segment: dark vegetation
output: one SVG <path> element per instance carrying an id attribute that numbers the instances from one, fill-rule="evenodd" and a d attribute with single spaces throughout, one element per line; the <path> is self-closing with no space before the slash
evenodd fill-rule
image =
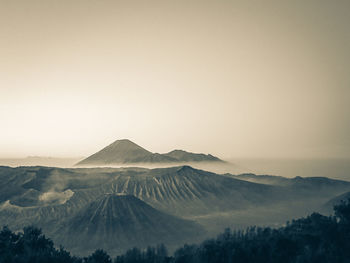
<path id="1" fill-rule="evenodd" d="M 22 263 L 36 262 L 41 263 L 54 262 L 107 263 L 163 263 L 167 262 L 176 263 L 228 263 L 287 262 L 299 263 L 314 262 L 322 263 L 327 262 L 338 263 L 345 262 L 350 262 L 350 198 L 347 202 L 343 201 L 334 207 L 334 216 L 328 217 L 315 213 L 307 217 L 288 222 L 284 227 L 278 229 L 251 227 L 244 231 L 232 231 L 228 229 L 216 238 L 207 240 L 198 245 L 186 245 L 176 250 L 173 256 L 168 256 L 166 247 L 161 245 L 143 250 L 136 248 L 129 250 L 123 255 L 118 256 L 113 260 L 105 251 L 97 249 L 92 255 L 85 258 L 74 257 L 62 248 L 56 248 L 51 240 L 45 237 L 39 229 L 32 227 L 23 228 L 23 232 L 15 233 L 4 227 L 0 233 L 0 263 L 7 263 L 17 262 Z"/>

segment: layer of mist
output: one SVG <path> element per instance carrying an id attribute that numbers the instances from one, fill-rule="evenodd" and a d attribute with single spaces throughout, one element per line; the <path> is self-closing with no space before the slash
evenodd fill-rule
<path id="1" fill-rule="evenodd" d="M 63 158 L 53 157 L 29 156 L 30 157 L 22 158 L 0 158 L 0 165 L 3 166 L 17 167 L 20 166 L 44 166 L 55 167 L 68 168 L 73 166 L 74 164 L 83 159 L 84 158 L 73 158 L 67 157 Z"/>

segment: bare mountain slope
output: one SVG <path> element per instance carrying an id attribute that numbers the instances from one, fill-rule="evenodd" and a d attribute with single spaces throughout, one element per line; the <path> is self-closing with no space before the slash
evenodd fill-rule
<path id="1" fill-rule="evenodd" d="M 58 228 L 51 235 L 55 240 L 71 250 L 75 252 L 84 252 L 98 248 L 102 248 L 115 253 L 120 252 L 133 246 L 142 247 L 163 243 L 169 245 L 180 244 L 191 241 L 198 240 L 205 232 L 202 227 L 193 222 L 172 216 L 159 211 L 135 197 L 130 195 L 126 195 L 106 194 L 85 206 L 75 216 L 60 224 Z"/>

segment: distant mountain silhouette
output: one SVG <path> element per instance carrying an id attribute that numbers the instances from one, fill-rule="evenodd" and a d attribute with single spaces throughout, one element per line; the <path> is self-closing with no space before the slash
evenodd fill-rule
<path id="1" fill-rule="evenodd" d="M 316 189 L 320 191 L 325 188 L 329 191 L 329 188 L 335 188 L 339 186 L 343 186 L 345 182 L 345 184 L 350 184 L 350 183 L 345 181 L 323 177 L 303 177 L 297 176 L 293 178 L 288 178 L 280 176 L 264 175 L 257 175 L 249 173 L 236 175 L 228 174 L 225 175 L 238 179 L 255 183 L 271 185 L 280 186 L 285 186 L 292 187 L 296 188 L 300 190 L 304 189 L 305 190 L 310 190 L 310 189 L 314 190 Z"/>
<path id="2" fill-rule="evenodd" d="M 197 154 L 189 152 L 182 150 L 174 150 L 168 153 L 162 155 L 164 156 L 167 156 L 171 158 L 175 159 L 179 161 L 193 162 L 208 161 L 223 161 L 218 158 L 210 154 L 206 155 L 207 154 Z"/>
<path id="3" fill-rule="evenodd" d="M 162 243 L 170 245 L 188 241 L 194 241 L 205 233 L 204 229 L 199 225 L 192 221 L 182 219 L 157 210 L 143 201 L 131 195 L 121 194 L 106 194 L 90 203 L 72 218 L 61 224 L 53 235 L 54 239 L 65 246 L 78 253 L 84 251 L 93 250 L 97 248 L 102 248 L 111 251 L 119 252 L 131 247 L 145 247 Z"/>
<path id="4" fill-rule="evenodd" d="M 147 150 L 127 139 L 118 140 L 104 148 L 98 152 L 79 162 L 75 165 L 87 166 L 92 165 L 102 165 L 121 164 L 154 163 L 172 163 L 195 162 L 223 162 L 218 158 L 212 155 L 200 154 L 192 153 L 181 150 L 175 150 L 165 154 L 153 153 Z"/>

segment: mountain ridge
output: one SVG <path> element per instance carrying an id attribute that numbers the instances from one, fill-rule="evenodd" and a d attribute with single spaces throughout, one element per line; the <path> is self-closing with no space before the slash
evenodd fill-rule
<path id="1" fill-rule="evenodd" d="M 220 159 L 210 154 L 197 153 L 193 153 L 182 150 L 174 150 L 167 153 L 162 154 L 158 153 L 153 153 L 147 150 L 133 142 L 127 139 L 123 139 L 121 140 L 117 140 L 102 149 L 79 162 L 75 166 L 103 165 L 124 164 L 153 163 L 173 163 L 196 162 L 225 162 Z"/>

